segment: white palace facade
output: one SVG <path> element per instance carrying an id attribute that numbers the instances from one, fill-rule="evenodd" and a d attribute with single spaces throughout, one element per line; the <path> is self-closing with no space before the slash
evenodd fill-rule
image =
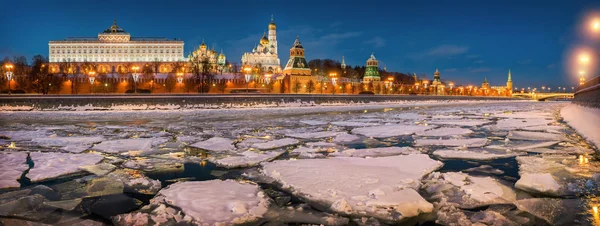
<path id="1" fill-rule="evenodd" d="M 135 63 L 159 61 L 164 62 L 170 62 L 185 61 L 184 54 L 184 42 L 180 40 L 170 40 L 167 38 L 156 38 L 134 37 L 119 27 L 114 20 L 113 26 L 105 30 L 96 37 L 74 37 L 63 40 L 49 41 L 49 60 L 51 63 L 70 62 L 87 62 L 126 63 L 128 62 Z"/>

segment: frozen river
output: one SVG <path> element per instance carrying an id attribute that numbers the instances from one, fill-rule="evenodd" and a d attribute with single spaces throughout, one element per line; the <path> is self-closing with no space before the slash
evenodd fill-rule
<path id="1" fill-rule="evenodd" d="M 569 103 L 561 102 L 501 101 L 423 101 L 388 105 L 296 107 L 287 108 L 85 112 L 0 112 L 0 224 L 105 225 L 167 225 L 182 224 L 223 225 L 246 224 L 251 225 L 312 224 L 337 225 L 435 225 L 598 225 L 600 170 L 594 148 L 561 119 L 559 111 Z"/>

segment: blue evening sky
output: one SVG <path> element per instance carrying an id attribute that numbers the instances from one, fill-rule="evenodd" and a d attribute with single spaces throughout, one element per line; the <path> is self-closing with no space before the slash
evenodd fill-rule
<path id="1" fill-rule="evenodd" d="M 572 49 L 585 44 L 598 47 L 599 40 L 586 40 L 576 27 L 587 12 L 600 9 L 600 1 L 510 1 L 458 1 L 394 1 L 336 1 L 332 0 L 274 1 L 198 1 L 162 0 L 154 1 L 46 0 L 42 1 L 12 1 L 0 10 L 0 15 L 3 33 L 0 37 L 0 59 L 6 56 L 25 55 L 29 59 L 36 54 L 48 55 L 48 41 L 75 36 L 95 36 L 112 24 L 113 19 L 133 36 L 181 38 L 185 43 L 186 55 L 204 39 L 208 45 L 224 51 L 229 61 L 239 62 L 243 52 L 251 50 L 266 30 L 272 13 L 277 26 L 280 59 L 283 66 L 289 57 L 288 51 L 297 34 L 305 47 L 307 60 L 318 58 L 340 59 L 344 55 L 349 65 L 364 65 L 371 52 L 391 71 L 425 73 L 431 78 L 436 68 L 440 70 L 442 79 L 455 81 L 460 84 L 480 84 L 485 76 L 494 85 L 504 85 L 507 73 L 511 68 L 516 87 L 549 85 L 554 87 L 566 84 L 573 85 L 576 81 L 572 68 L 568 67 L 566 59 Z"/>

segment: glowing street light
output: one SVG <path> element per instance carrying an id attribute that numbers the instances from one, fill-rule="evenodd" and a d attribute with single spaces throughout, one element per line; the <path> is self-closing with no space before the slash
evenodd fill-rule
<path id="1" fill-rule="evenodd" d="M 332 81 L 333 86 L 335 86 L 337 83 L 337 78 L 338 80 L 337 75 L 337 73 L 331 72 L 333 73 L 329 73 L 329 76 Z"/>
<path id="2" fill-rule="evenodd" d="M 93 87 L 95 80 L 95 76 L 96 72 L 92 71 L 89 71 L 88 73 L 90 84 L 90 93 L 93 93 Z"/>
<path id="3" fill-rule="evenodd" d="M 243 68 L 246 84 L 247 82 L 247 88 L 246 93 L 248 93 L 249 83 L 249 82 L 251 78 L 251 71 L 252 69 L 248 66 L 247 66 Z"/>
<path id="4" fill-rule="evenodd" d="M 134 93 L 137 93 L 137 84 L 139 77 L 139 73 L 137 72 L 139 69 L 139 67 L 137 66 L 133 66 L 132 69 L 135 72 L 131 74 L 133 75 L 132 76 L 134 81 Z"/>
<path id="5" fill-rule="evenodd" d="M 451 96 L 453 93 L 453 91 L 454 83 L 452 82 L 449 83 L 451 95 L 450 93 Z"/>
<path id="6" fill-rule="evenodd" d="M 13 74 L 13 72 L 12 71 L 14 66 L 11 64 L 6 64 L 5 67 L 7 70 L 6 75 L 8 82 L 7 80 L 8 84 L 8 92 L 10 96 L 11 94 L 11 89 L 10 85 Z"/>
<path id="7" fill-rule="evenodd" d="M 271 80 L 272 74 L 268 72 L 268 74 L 267 72 L 264 76 L 265 78 L 265 82 L 268 84 L 270 84 Z"/>
<path id="8" fill-rule="evenodd" d="M 600 21 L 599 19 L 596 19 L 591 23 L 591 27 L 592 31 L 597 32 L 595 31 L 600 31 Z"/>
<path id="9" fill-rule="evenodd" d="M 582 64 L 583 63 L 584 65 L 588 63 L 590 59 L 589 58 L 587 55 L 584 55 L 580 56 L 580 60 Z"/>

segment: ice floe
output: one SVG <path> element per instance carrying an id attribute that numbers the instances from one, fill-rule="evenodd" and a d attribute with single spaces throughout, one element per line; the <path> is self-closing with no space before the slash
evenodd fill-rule
<path id="1" fill-rule="evenodd" d="M 29 170 L 27 177 L 33 182 L 37 182 L 54 179 L 60 177 L 74 174 L 84 171 L 80 168 L 87 166 L 96 164 L 103 160 L 104 156 L 96 154 L 80 154 L 58 153 L 53 153 L 31 152 L 30 156 L 35 166 Z"/>
<path id="2" fill-rule="evenodd" d="M 463 126 L 467 126 L 471 127 L 484 125 L 492 122 L 493 121 L 485 120 L 478 120 L 474 119 L 476 120 L 438 120 L 430 121 L 427 123 L 434 125 L 446 125 Z"/>
<path id="3" fill-rule="evenodd" d="M 219 137 L 213 137 L 209 139 L 192 144 L 190 146 L 210 151 L 219 152 L 230 151 L 235 150 L 235 146 L 233 144 L 233 140 L 227 138 Z"/>
<path id="4" fill-rule="evenodd" d="M 560 134 L 547 133 L 541 132 L 519 131 L 510 131 L 507 137 L 507 138 L 511 139 L 520 140 L 544 141 L 563 141 L 567 140 L 566 137 Z"/>
<path id="5" fill-rule="evenodd" d="M 360 140 L 360 137 L 352 134 L 344 133 L 342 133 L 338 135 L 332 140 L 332 142 L 337 143 L 342 143 L 340 144 L 347 143 Z"/>
<path id="6" fill-rule="evenodd" d="M 415 154 L 376 158 L 362 158 L 342 157 L 323 159 L 292 160 L 263 163 L 262 173 L 266 176 L 274 179 L 285 189 L 302 198 L 326 207 L 335 212 L 364 217 L 374 217 L 391 222 L 399 222 L 408 218 L 417 216 L 422 213 L 429 213 L 433 211 L 433 206 L 419 195 L 414 189 L 418 188 L 422 177 L 442 166 L 441 162 L 433 160 L 426 155 L 420 154 Z M 298 176 L 300 172 L 305 175 L 319 175 L 311 177 Z"/>
<path id="7" fill-rule="evenodd" d="M 560 113 L 564 120 L 572 127 L 580 133 L 588 140 L 593 143 L 596 147 L 600 149 L 600 109 L 581 106 L 576 104 L 572 103 L 561 109 Z"/>
<path id="8" fill-rule="evenodd" d="M 379 124 L 377 123 L 364 122 L 348 121 L 338 121 L 336 122 L 331 122 L 331 124 L 336 126 L 351 127 L 358 127 L 375 126 Z"/>
<path id="9" fill-rule="evenodd" d="M 153 145 L 157 145 L 157 144 L 166 142 L 168 140 L 165 138 L 140 138 L 138 139 L 130 139 L 110 140 L 104 141 L 92 147 L 91 149 L 97 150 L 101 152 L 110 153 L 118 153 L 130 151 L 147 151 L 151 150 Z"/>
<path id="10" fill-rule="evenodd" d="M 528 127 L 539 126 L 545 126 L 553 122 L 554 122 L 554 120 L 539 118 L 535 118 L 531 119 L 502 119 L 497 121 L 495 125 L 489 127 L 500 130 L 514 130 Z"/>
<path id="11" fill-rule="evenodd" d="M 231 168 L 250 167 L 258 165 L 259 163 L 272 160 L 283 154 L 286 151 L 272 151 L 260 152 L 252 151 L 248 150 L 238 154 L 232 154 L 225 157 L 217 157 L 213 156 L 209 157 L 209 161 L 214 163 L 219 166 L 227 168 Z"/>
<path id="12" fill-rule="evenodd" d="M 284 139 L 273 140 L 262 143 L 255 143 L 250 147 L 255 148 L 263 150 L 267 150 L 279 148 L 298 144 L 299 142 L 298 140 L 291 138 L 282 138 Z"/>
<path id="13" fill-rule="evenodd" d="M 507 149 L 515 151 L 527 151 L 531 149 L 543 148 L 552 146 L 559 143 L 559 141 L 545 141 L 541 142 L 533 141 L 529 141 L 525 142 L 512 142 L 506 143 L 502 145 L 490 145 L 485 147 L 487 148 L 494 149 L 507 150 Z"/>
<path id="14" fill-rule="evenodd" d="M 41 146 L 50 147 L 75 146 L 79 146 L 88 145 L 101 142 L 105 140 L 103 136 L 96 136 L 84 137 L 86 136 L 76 137 L 55 137 L 35 138 L 31 141 L 34 142 Z"/>
<path id="15" fill-rule="evenodd" d="M 356 128 L 352 129 L 352 133 L 374 138 L 385 138 L 398 136 L 409 135 L 413 134 L 417 132 L 421 132 L 433 128 L 432 126 L 409 125 L 399 124 L 395 124 L 391 125 L 387 125 L 370 127 L 366 127 Z"/>
<path id="16" fill-rule="evenodd" d="M 28 154 L 25 152 L 2 152 L 0 155 L 0 189 L 9 188 L 16 188 L 20 187 L 20 183 L 17 180 L 21 178 L 23 172 L 29 168 L 27 161 Z"/>
<path id="17" fill-rule="evenodd" d="M 415 140 L 415 146 L 441 146 L 464 147 L 468 147 L 466 148 L 475 147 L 482 147 L 486 145 L 488 141 L 486 138 L 468 138 L 466 139 L 419 139 Z"/>
<path id="18" fill-rule="evenodd" d="M 300 133 L 293 133 L 285 134 L 286 136 L 294 138 L 305 139 L 312 139 L 325 138 L 334 137 L 338 135 L 343 133 L 344 132 L 330 131 L 322 131 L 318 132 Z"/>
<path id="19" fill-rule="evenodd" d="M 508 158 L 516 156 L 516 152 L 509 152 L 501 150 L 487 149 L 480 149 L 482 148 L 473 149 L 469 148 L 464 150 L 447 150 L 449 149 L 441 150 L 437 150 L 433 152 L 433 155 L 441 158 L 448 159 L 456 159 L 477 160 L 490 160 L 495 159 Z"/>
<path id="20" fill-rule="evenodd" d="M 399 155 L 414 154 L 419 154 L 420 152 L 410 147 L 380 147 L 382 148 L 377 148 L 355 149 L 348 149 L 337 152 L 332 153 L 328 156 L 334 156 L 355 157 L 379 157 Z"/>
<path id="21" fill-rule="evenodd" d="M 175 183 L 160 191 L 159 194 L 150 201 L 151 205 L 143 208 L 152 208 L 152 212 L 136 212 L 117 216 L 114 220 L 121 225 L 130 225 L 153 221 L 158 223 L 175 222 L 198 225 L 232 225 L 249 224 L 257 222 L 267 213 L 269 202 L 257 185 L 249 184 L 244 184 L 230 180 L 223 181 L 219 180 L 213 180 L 209 181 L 199 181 Z M 181 211 L 172 209 L 168 206 L 173 206 Z"/>
<path id="22" fill-rule="evenodd" d="M 414 135 L 421 136 L 437 137 L 450 136 L 467 135 L 473 133 L 473 131 L 469 129 L 462 128 L 444 127 L 445 128 L 441 128 L 424 131 L 414 133 L 416 134 Z"/>

